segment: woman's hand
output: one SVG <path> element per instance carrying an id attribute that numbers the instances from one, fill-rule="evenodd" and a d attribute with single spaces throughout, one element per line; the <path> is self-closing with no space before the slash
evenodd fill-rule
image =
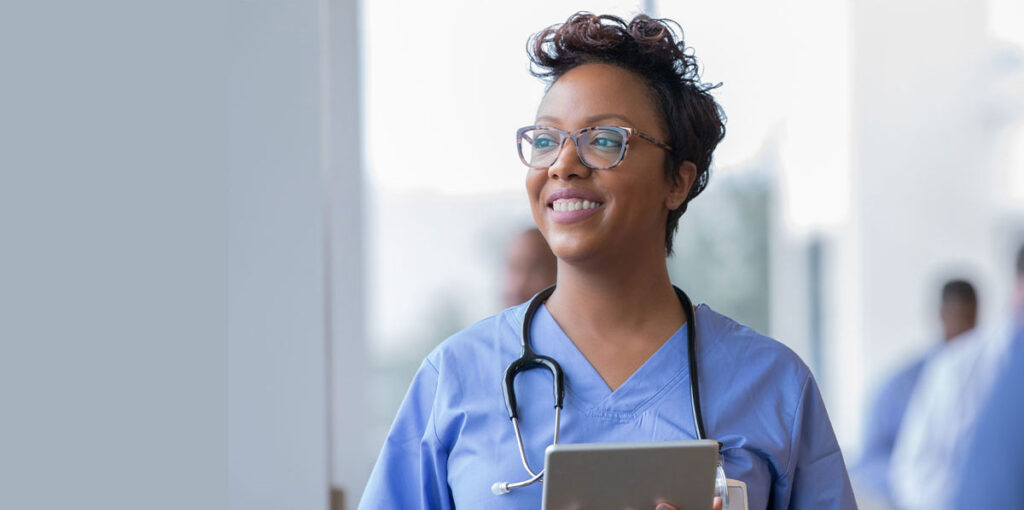
<path id="1" fill-rule="evenodd" d="M 655 510 L 680 510 L 670 504 L 665 502 L 661 502 L 656 506 Z M 713 510 L 722 510 L 722 499 L 717 496 L 713 498 Z"/>

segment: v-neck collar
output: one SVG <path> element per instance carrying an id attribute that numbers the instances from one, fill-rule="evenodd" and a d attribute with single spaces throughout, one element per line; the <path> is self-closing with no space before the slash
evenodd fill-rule
<path id="1" fill-rule="evenodd" d="M 560 363 L 566 379 L 567 403 L 591 415 L 633 415 L 643 410 L 646 406 L 688 374 L 687 353 L 687 329 L 685 323 L 623 383 L 613 392 L 601 376 L 556 322 L 544 304 L 538 310 L 531 326 L 532 345 L 535 351 L 553 358 Z"/>

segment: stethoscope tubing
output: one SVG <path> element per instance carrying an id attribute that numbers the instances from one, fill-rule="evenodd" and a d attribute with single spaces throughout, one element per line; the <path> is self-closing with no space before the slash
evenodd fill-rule
<path id="1" fill-rule="evenodd" d="M 528 464 L 518 420 L 518 407 L 514 387 L 515 378 L 520 372 L 537 368 L 545 368 L 552 374 L 555 412 L 555 430 L 552 444 L 558 444 L 560 416 L 564 401 L 564 375 L 561 367 L 555 359 L 537 354 L 532 350 L 531 331 L 533 320 L 540 307 L 551 295 L 557 287 L 553 285 L 536 294 L 531 300 L 524 315 L 521 339 L 521 355 L 506 368 L 502 384 L 503 394 L 507 411 L 512 422 L 522 463 L 527 472 L 531 475 L 530 479 L 515 483 L 504 482 L 493 484 L 492 491 L 496 494 L 508 493 L 510 489 L 526 486 L 541 480 L 545 470 L 534 472 Z M 696 330 L 694 309 L 688 296 L 678 287 L 672 286 L 684 310 L 687 330 L 687 353 L 690 377 L 690 398 L 696 439 L 707 439 L 701 410 L 697 359 L 696 354 Z"/>
<path id="2" fill-rule="evenodd" d="M 686 318 L 687 333 L 688 339 L 687 348 L 690 377 L 690 391 L 692 415 L 694 420 L 695 434 L 699 440 L 707 439 L 701 410 L 699 384 L 698 367 L 696 351 L 696 329 L 694 308 L 690 299 L 679 287 L 672 286 L 683 307 Z"/>

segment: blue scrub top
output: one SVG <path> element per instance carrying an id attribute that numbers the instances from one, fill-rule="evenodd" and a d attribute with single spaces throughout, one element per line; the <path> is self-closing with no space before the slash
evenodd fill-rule
<path id="1" fill-rule="evenodd" d="M 415 377 L 388 436 L 360 503 L 360 508 L 505 509 L 540 508 L 542 485 L 536 484 L 498 496 L 490 491 L 495 482 L 517 482 L 528 478 L 519 457 L 515 436 L 503 400 L 501 383 L 506 366 L 519 357 L 525 303 L 481 321 L 447 339 L 427 357 Z M 726 476 L 747 483 L 749 508 L 856 508 L 844 461 L 817 387 L 806 365 L 787 347 L 701 305 L 696 309 L 697 345 L 704 422 L 708 436 L 723 443 Z M 539 308 L 532 326 L 533 350 L 558 360 L 565 374 L 566 392 L 560 436 L 561 443 L 695 439 L 690 403 L 685 324 L 614 393 L 552 318 L 546 307 Z M 551 378 L 546 370 L 529 370 L 516 378 L 520 422 L 528 460 L 535 471 L 543 467 L 545 449 L 552 441 L 554 422 Z"/>
<path id="2" fill-rule="evenodd" d="M 1024 419 L 1024 329 L 1020 329 L 1015 337 L 1007 355 L 1008 360 L 994 383 L 992 392 L 979 414 L 972 437 L 963 439 L 967 441 L 966 458 L 956 481 L 958 485 L 953 508 L 960 509 L 991 508 L 1024 509 L 1024 486 L 1021 482 L 1024 477 L 1024 435 L 1020 432 Z"/>

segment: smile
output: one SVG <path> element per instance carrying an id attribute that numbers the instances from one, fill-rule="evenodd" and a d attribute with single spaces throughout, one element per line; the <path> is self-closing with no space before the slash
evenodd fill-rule
<path id="1" fill-rule="evenodd" d="M 598 202 L 594 202 L 589 200 L 571 199 L 557 199 L 549 206 L 555 211 L 563 212 L 570 211 L 576 211 L 594 209 L 599 207 L 604 204 Z"/>
<path id="2" fill-rule="evenodd" d="M 603 203 L 599 202 L 574 198 L 557 199 L 549 205 L 550 217 L 555 223 L 564 224 L 569 224 L 579 222 L 597 214 L 603 210 Z"/>

